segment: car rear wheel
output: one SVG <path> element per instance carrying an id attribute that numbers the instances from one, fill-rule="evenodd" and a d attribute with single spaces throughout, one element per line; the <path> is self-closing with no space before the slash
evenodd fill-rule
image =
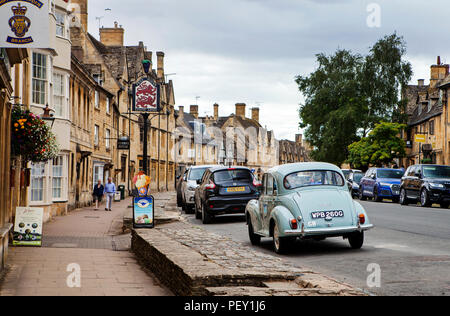
<path id="1" fill-rule="evenodd" d="M 202 205 L 202 213 L 201 211 L 202 217 L 202 223 L 205 224 L 210 224 L 212 221 L 213 217 L 209 214 L 208 214 L 206 210 L 205 205 Z"/>
<path id="2" fill-rule="evenodd" d="M 194 207 L 195 218 L 199 220 L 202 219 L 202 215 L 198 207 L 197 206 L 197 202 L 196 204 L 195 202 Z"/>
<path id="3" fill-rule="evenodd" d="M 286 253 L 289 248 L 293 243 L 294 239 L 286 237 L 280 237 L 279 229 L 278 228 L 277 224 L 274 225 L 273 238 L 273 243 L 274 249 L 277 254 L 282 254 Z"/>
<path id="4" fill-rule="evenodd" d="M 363 190 L 364 192 L 363 187 L 361 187 L 359 193 L 359 199 L 362 201 L 366 201 L 367 199 L 367 197 L 365 197 L 363 192 Z"/>
<path id="5" fill-rule="evenodd" d="M 400 194 L 400 204 L 405 206 L 409 204 L 409 201 L 407 197 L 406 190 L 403 188 L 402 187 Z"/>
<path id="6" fill-rule="evenodd" d="M 364 232 L 355 232 L 350 235 L 348 239 L 349 241 L 349 243 L 352 249 L 361 249 L 364 243 Z"/>
<path id="7" fill-rule="evenodd" d="M 249 220 L 248 227 L 248 231 L 250 240 L 252 245 L 256 246 L 260 245 L 261 240 L 261 236 L 254 233 L 254 230 L 251 219 L 249 217 L 248 222 Z"/>
<path id="8" fill-rule="evenodd" d="M 378 193 L 378 189 L 376 188 L 374 188 L 374 190 L 373 197 L 375 202 L 381 202 L 383 199 L 379 197 Z"/>
<path id="9" fill-rule="evenodd" d="M 426 189 L 423 189 L 421 192 L 421 196 L 420 200 L 422 208 L 423 207 L 430 207 L 431 205 L 431 204 L 428 193 Z"/>

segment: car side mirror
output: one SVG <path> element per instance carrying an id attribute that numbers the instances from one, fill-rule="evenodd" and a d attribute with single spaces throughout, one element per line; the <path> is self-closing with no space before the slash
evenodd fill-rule
<path id="1" fill-rule="evenodd" d="M 353 180 L 352 179 L 348 179 L 347 181 L 349 184 L 353 184 Z"/>
<path id="2" fill-rule="evenodd" d="M 415 178 L 416 177 L 420 179 L 422 178 L 422 176 L 420 172 L 416 172 L 415 174 Z"/>
<path id="3" fill-rule="evenodd" d="M 203 184 L 202 183 L 202 180 L 200 179 L 195 181 L 197 182 L 196 183 L 199 185 Z"/>

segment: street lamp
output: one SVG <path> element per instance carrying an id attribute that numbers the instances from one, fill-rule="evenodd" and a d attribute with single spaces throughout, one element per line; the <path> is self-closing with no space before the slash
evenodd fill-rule
<path id="1" fill-rule="evenodd" d="M 44 113 L 41 118 L 45 121 L 49 123 L 52 130 L 55 120 L 54 115 L 49 113 L 53 111 L 53 110 L 49 108 L 49 107 L 48 103 L 44 109 Z"/>

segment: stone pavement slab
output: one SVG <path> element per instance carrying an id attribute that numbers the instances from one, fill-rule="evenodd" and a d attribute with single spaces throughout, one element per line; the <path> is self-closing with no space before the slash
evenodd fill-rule
<path id="1" fill-rule="evenodd" d="M 10 269 L 0 287 L 0 296 L 126 296 L 171 296 L 171 292 L 159 284 L 159 282 L 140 267 L 132 253 L 128 252 L 116 252 L 111 250 L 36 248 L 11 248 L 9 261 Z M 69 288 L 66 281 L 72 272 L 67 271 L 68 265 L 76 263 L 81 269 L 81 288 Z"/>
<path id="2" fill-rule="evenodd" d="M 141 263 L 145 265 L 157 275 L 161 282 L 168 286 L 177 295 L 184 295 L 205 296 L 209 295 L 238 296 L 268 295 L 272 296 L 281 295 L 286 296 L 333 295 L 340 296 L 353 295 L 357 296 L 365 294 L 349 286 L 338 282 L 309 270 L 296 267 L 277 257 L 261 253 L 249 247 L 223 236 L 211 233 L 203 229 L 184 222 L 180 222 L 155 227 L 151 230 L 133 230 L 132 248 Z"/>

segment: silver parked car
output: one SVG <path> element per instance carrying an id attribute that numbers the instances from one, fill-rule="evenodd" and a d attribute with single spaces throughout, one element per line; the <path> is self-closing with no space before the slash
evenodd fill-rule
<path id="1" fill-rule="evenodd" d="M 187 213 L 193 213 L 194 209 L 195 201 L 194 197 L 195 193 L 195 190 L 198 186 L 197 181 L 201 179 L 207 169 L 217 166 L 213 165 L 203 165 L 201 166 L 191 166 L 184 175 L 181 184 L 181 205 L 183 210 Z"/>

